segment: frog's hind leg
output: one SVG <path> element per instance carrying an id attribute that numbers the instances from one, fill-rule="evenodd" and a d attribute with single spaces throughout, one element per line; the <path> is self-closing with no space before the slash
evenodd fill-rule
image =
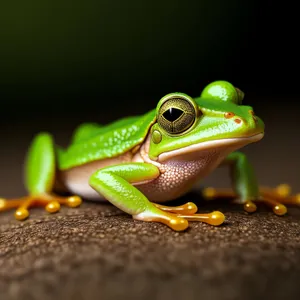
<path id="1" fill-rule="evenodd" d="M 52 192 L 55 179 L 56 166 L 55 161 L 55 152 L 52 137 L 46 133 L 41 133 L 35 137 L 30 147 L 28 152 L 25 170 L 26 183 L 26 187 L 30 195 L 17 199 L 12 199 L 8 200 L 0 198 L 0 211 L 16 208 L 15 217 L 16 219 L 21 220 L 26 219 L 29 215 L 29 208 L 35 206 L 44 206 L 47 211 L 51 213 L 56 212 L 60 209 L 60 205 L 64 204 L 70 207 L 75 207 L 81 205 L 81 198 L 77 196 L 65 197 L 61 197 L 56 195 Z"/>

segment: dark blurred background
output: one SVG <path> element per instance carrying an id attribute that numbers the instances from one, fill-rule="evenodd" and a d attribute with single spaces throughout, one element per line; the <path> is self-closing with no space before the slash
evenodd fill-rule
<path id="1" fill-rule="evenodd" d="M 58 5 L 53 1 L 11 1 L 0 4 L 0 54 L 1 144 L 0 151 L 1 179 L 0 188 L 1 196 L 17 196 L 23 193 L 21 175 L 23 158 L 31 138 L 40 130 L 51 131 L 59 144 L 67 144 L 68 138 L 75 126 L 86 121 L 105 123 L 126 115 L 141 114 L 154 107 L 159 99 L 167 93 L 177 91 L 183 92 L 196 97 L 208 82 L 221 79 L 230 81 L 246 93 L 245 103 L 254 107 L 256 113 L 262 117 L 266 124 L 266 136 L 262 142 L 244 148 L 257 170 L 258 178 L 263 184 L 272 185 L 288 182 L 299 191 L 299 124 L 299 63 L 297 9 L 288 2 L 260 1 L 178 1 L 104 1 L 100 0 L 72 1 L 60 1 Z M 216 176 L 208 179 L 205 183 L 225 186 L 228 182 L 224 173 L 218 171 Z"/>

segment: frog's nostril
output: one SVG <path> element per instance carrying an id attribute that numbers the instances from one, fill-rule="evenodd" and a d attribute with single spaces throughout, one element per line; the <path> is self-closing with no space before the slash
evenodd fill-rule
<path id="1" fill-rule="evenodd" d="M 226 112 L 224 115 L 225 118 L 227 119 L 231 118 L 235 116 L 235 114 L 231 112 Z"/>
<path id="2" fill-rule="evenodd" d="M 235 117 L 235 113 L 231 112 L 226 112 L 224 115 L 225 118 L 228 119 Z M 235 121 L 238 125 L 239 124 L 243 121 L 239 118 L 234 118 L 234 123 Z"/>

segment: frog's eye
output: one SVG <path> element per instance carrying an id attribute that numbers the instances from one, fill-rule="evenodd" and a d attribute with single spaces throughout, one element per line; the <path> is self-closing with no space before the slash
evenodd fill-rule
<path id="1" fill-rule="evenodd" d="M 197 113 L 197 106 L 191 98 L 182 95 L 174 94 L 162 99 L 162 103 L 158 111 L 157 120 L 160 127 L 170 134 L 178 134 L 182 133 L 190 128 L 194 123 L 196 119 Z"/>

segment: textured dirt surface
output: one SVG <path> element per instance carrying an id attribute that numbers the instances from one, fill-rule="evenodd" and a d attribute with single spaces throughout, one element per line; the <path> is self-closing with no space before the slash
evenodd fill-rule
<path id="1" fill-rule="evenodd" d="M 300 291 L 300 209 L 292 208 L 287 216 L 279 218 L 264 208 L 250 216 L 237 206 L 221 203 L 199 205 L 199 211 L 209 211 L 219 209 L 225 212 L 227 219 L 225 224 L 217 228 L 201 223 L 192 223 L 187 232 L 177 233 L 160 224 L 135 221 L 112 206 L 103 204 L 86 203 L 79 209 L 63 208 L 59 214 L 49 215 L 41 209 L 34 209 L 30 219 L 24 222 L 13 221 L 12 212 L 0 213 L 0 300 L 14 299 L 165 299 L 298 299 Z M 192 200 L 194 194 L 180 201 Z"/>

